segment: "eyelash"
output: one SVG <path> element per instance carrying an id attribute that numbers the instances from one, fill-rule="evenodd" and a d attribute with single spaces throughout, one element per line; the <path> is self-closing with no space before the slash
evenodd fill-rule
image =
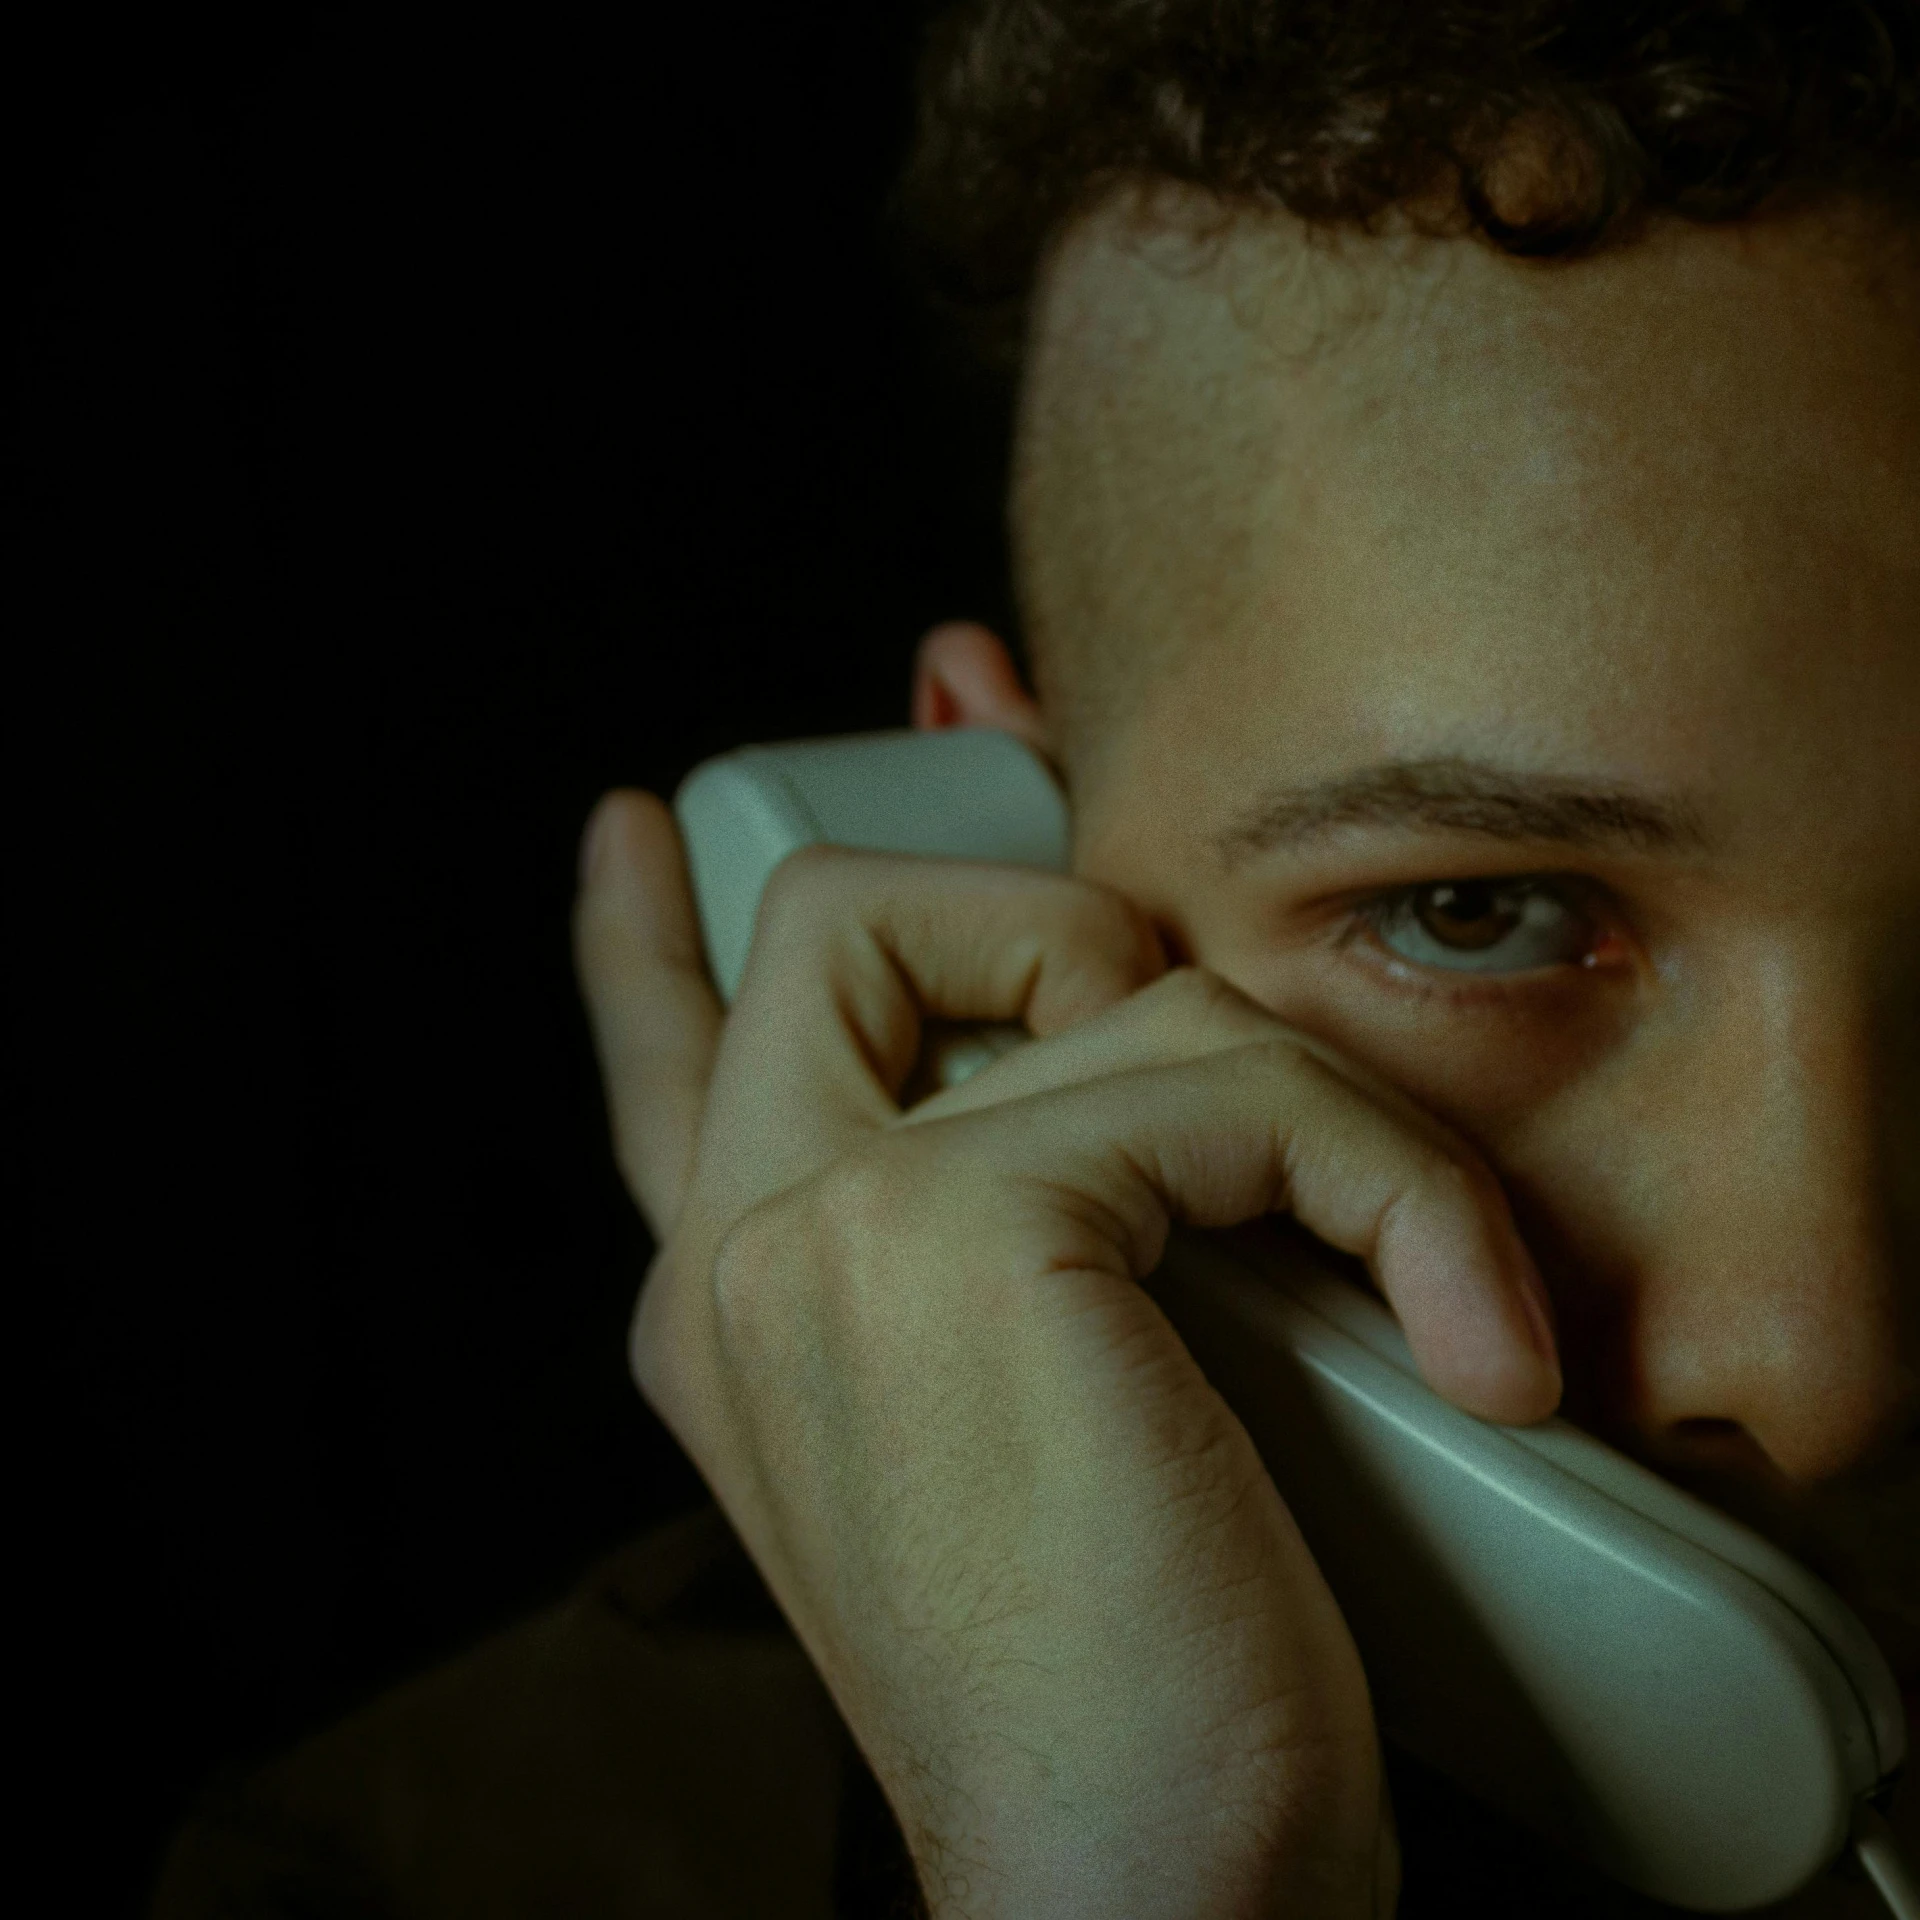
<path id="1" fill-rule="evenodd" d="M 1619 912 L 1583 877 L 1546 875 L 1475 875 L 1473 883 L 1498 889 L 1529 890 L 1550 896 L 1593 926 L 1594 936 L 1580 962 L 1508 971 L 1456 969 L 1425 965 L 1391 949 L 1383 939 L 1386 929 L 1438 886 L 1463 883 L 1452 880 L 1428 880 L 1387 889 L 1352 903 L 1335 943 L 1343 951 L 1363 941 L 1370 950 L 1369 963 L 1399 991 L 1421 999 L 1442 998 L 1456 1005 L 1497 1005 L 1565 983 L 1570 974 L 1588 975 L 1624 957 L 1626 943 L 1618 930 Z"/>

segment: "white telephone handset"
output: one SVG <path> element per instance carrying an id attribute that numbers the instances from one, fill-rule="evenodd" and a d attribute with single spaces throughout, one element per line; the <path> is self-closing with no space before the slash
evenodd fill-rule
<path id="1" fill-rule="evenodd" d="M 1857 1618 L 1825 1584 L 1758 1535 L 1558 1418 L 1522 1430 L 1485 1423 L 1445 1403 L 1420 1380 L 1395 1319 L 1295 1230 L 1262 1223 L 1227 1235 L 1177 1231 L 1150 1289 L 1256 1443 L 1339 1602 L 1364 1659 L 1383 1735 L 1475 1796 L 1647 1896 L 1700 1912 L 1735 1912 L 1787 1898 L 1831 1865 L 1854 1838 L 1860 1860 L 1896 1915 L 1920 1917 L 1920 1895 L 1877 1815 L 1905 1758 L 1906 1718 L 1891 1670 Z M 1064 869 L 1069 847 L 1064 800 L 1039 758 L 998 730 L 888 733 L 742 749 L 699 766 L 675 796 L 714 981 L 729 1000 L 742 974 L 765 882 L 788 852 L 812 843 Z M 1008 1029 L 990 1030 L 946 1059 L 949 1084 L 1009 1043 Z"/>

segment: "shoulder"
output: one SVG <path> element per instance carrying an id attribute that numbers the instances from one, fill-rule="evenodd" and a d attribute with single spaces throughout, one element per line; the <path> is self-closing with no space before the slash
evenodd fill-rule
<path id="1" fill-rule="evenodd" d="M 569 1598 L 376 1700 L 235 1788 L 210 1798 L 177 1838 L 164 1869 L 152 1920 L 209 1920 L 226 1913 L 322 1920 L 414 1920 L 543 1912 L 829 1916 L 835 1827 L 846 1769 L 847 1740 L 831 1700 L 718 1509 L 707 1508 L 639 1539 L 601 1563 Z"/>

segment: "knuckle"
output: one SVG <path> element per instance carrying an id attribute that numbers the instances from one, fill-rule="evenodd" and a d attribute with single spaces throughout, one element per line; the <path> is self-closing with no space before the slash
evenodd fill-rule
<path id="1" fill-rule="evenodd" d="M 763 1201 L 747 1211 L 728 1228 L 714 1250 L 706 1285 L 722 1352 L 737 1355 L 759 1344 L 756 1329 L 761 1317 L 778 1308 L 772 1296 L 791 1267 L 794 1244 L 793 1233 L 780 1231 L 778 1201 Z M 789 1259 L 780 1258 L 784 1246 Z"/>
<path id="2" fill-rule="evenodd" d="M 701 1386 L 711 1373 L 711 1355 L 697 1316 L 689 1316 L 683 1285 L 684 1269 L 673 1248 L 661 1247 L 648 1268 L 627 1329 L 626 1356 L 629 1374 L 642 1399 L 693 1456 L 701 1456 L 711 1427 L 709 1399 Z"/>
<path id="3" fill-rule="evenodd" d="M 658 1250 L 646 1273 L 628 1328 L 626 1357 L 629 1373 L 642 1398 L 683 1447 L 700 1472 L 711 1481 L 731 1424 L 723 1395 L 711 1317 L 698 1293 L 688 1282 L 701 1262 L 677 1241 Z"/>
<path id="4" fill-rule="evenodd" d="M 648 1269 L 628 1328 L 627 1355 L 630 1374 L 643 1399 L 670 1424 L 676 1374 L 660 1314 L 661 1302 L 674 1285 L 669 1252 L 665 1247 L 658 1250 Z"/>
<path id="5" fill-rule="evenodd" d="M 924 1211 L 925 1187 L 921 1174 L 920 1142 L 907 1133 L 898 1133 L 870 1142 L 862 1151 L 841 1157 L 815 1177 L 807 1197 L 811 1237 L 834 1264 L 843 1266 L 868 1246 L 894 1243 Z"/>
<path id="6" fill-rule="evenodd" d="M 1270 1051 L 1279 1069 L 1334 1105 L 1325 1111 L 1349 1116 L 1341 1131 L 1352 1151 L 1364 1153 L 1410 1199 L 1476 1207 L 1504 1206 L 1504 1191 L 1489 1162 L 1463 1137 L 1432 1114 L 1397 1095 L 1393 1088 L 1355 1080 L 1351 1069 L 1309 1036 L 1286 1033 L 1275 1038 Z"/>
<path id="7" fill-rule="evenodd" d="M 777 1355 L 791 1355 L 797 1342 L 816 1342 L 842 1321 L 862 1316 L 876 1248 L 895 1254 L 912 1222 L 925 1210 L 917 1144 L 890 1136 L 829 1165 L 797 1188 L 758 1203 L 733 1224 L 717 1246 L 710 1271 L 709 1291 L 720 1350 L 738 1370 L 757 1372 Z"/>

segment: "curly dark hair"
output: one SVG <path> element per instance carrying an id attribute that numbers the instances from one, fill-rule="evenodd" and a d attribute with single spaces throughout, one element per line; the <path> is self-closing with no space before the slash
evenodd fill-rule
<path id="1" fill-rule="evenodd" d="M 1883 202 L 1909 216 L 1920 206 L 1920 0 L 966 0 L 935 18 L 922 57 L 917 134 L 896 203 L 932 297 L 1003 373 L 1016 362 L 1026 296 L 1047 237 L 1118 179 L 1160 176 L 1204 187 L 1225 203 L 1280 206 L 1315 223 L 1373 227 L 1394 208 L 1429 228 L 1472 233 L 1515 255 L 1572 256 L 1629 237 L 1636 220 L 1658 209 L 1709 222 L 1736 219 L 1782 197 L 1845 194 Z M 1503 186 L 1499 165 L 1522 128 L 1540 155 L 1518 198 Z"/>

